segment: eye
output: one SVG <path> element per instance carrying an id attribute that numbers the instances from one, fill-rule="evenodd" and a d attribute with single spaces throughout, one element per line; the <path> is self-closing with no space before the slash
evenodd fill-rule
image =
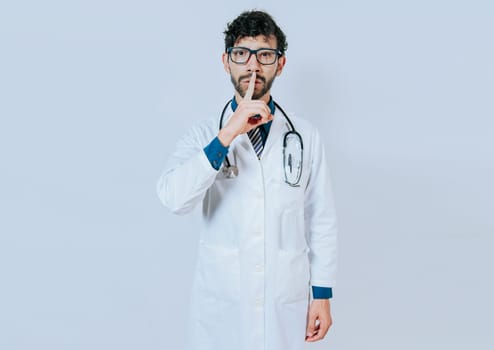
<path id="1" fill-rule="evenodd" d="M 263 62 L 270 62 L 274 60 L 275 58 L 275 54 L 273 51 L 269 50 L 262 50 L 264 51 L 260 51 L 259 54 L 258 58 Z"/>
<path id="2" fill-rule="evenodd" d="M 239 57 L 244 56 L 247 54 L 247 50 L 243 49 L 233 49 L 232 52 L 232 54 Z"/>

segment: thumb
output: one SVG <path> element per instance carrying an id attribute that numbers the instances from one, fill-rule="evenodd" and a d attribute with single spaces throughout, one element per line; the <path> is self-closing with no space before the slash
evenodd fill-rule
<path id="1" fill-rule="evenodd" d="M 311 336 L 313 335 L 315 331 L 315 326 L 317 315 L 314 313 L 309 312 L 308 319 L 308 321 L 306 335 L 310 337 Z"/>

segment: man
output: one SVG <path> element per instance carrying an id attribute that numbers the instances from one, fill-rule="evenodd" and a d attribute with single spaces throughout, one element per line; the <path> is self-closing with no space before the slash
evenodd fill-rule
<path id="1" fill-rule="evenodd" d="M 324 337 L 332 323 L 329 301 L 335 281 L 337 232 L 331 189 L 323 145 L 318 131 L 307 121 L 293 117 L 288 118 L 272 98 L 270 90 L 275 77 L 281 74 L 285 64 L 286 39 L 282 31 L 266 12 L 248 10 L 229 24 L 225 32 L 225 52 L 222 56 L 223 65 L 235 88 L 234 98 L 226 105 L 221 118 L 215 117 L 196 125 L 180 141 L 157 185 L 158 195 L 165 206 L 179 214 L 188 213 L 201 201 L 204 226 L 200 233 L 200 242 L 191 298 L 189 344 L 191 350 L 301 350 L 305 341 L 317 341 Z M 310 302 L 311 286 L 313 298 Z"/>

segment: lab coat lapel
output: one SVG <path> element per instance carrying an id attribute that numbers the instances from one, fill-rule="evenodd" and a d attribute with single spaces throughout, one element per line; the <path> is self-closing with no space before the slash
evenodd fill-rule
<path id="1" fill-rule="evenodd" d="M 273 146 L 279 142 L 283 142 L 280 139 L 285 133 L 288 127 L 286 124 L 286 120 L 284 117 L 282 112 L 276 109 L 266 142 L 264 146 L 263 152 L 261 155 L 261 159 L 268 153 Z"/>

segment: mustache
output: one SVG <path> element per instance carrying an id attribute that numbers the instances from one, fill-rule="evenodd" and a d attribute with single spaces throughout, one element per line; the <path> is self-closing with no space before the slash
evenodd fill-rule
<path id="1" fill-rule="evenodd" d="M 250 79 L 250 78 L 252 74 L 247 74 L 249 75 L 240 76 L 238 80 L 239 84 L 242 80 L 248 79 L 246 80 Z M 266 83 L 266 78 L 262 76 L 256 75 L 256 80 L 258 79 L 262 81 L 264 83 Z"/>

